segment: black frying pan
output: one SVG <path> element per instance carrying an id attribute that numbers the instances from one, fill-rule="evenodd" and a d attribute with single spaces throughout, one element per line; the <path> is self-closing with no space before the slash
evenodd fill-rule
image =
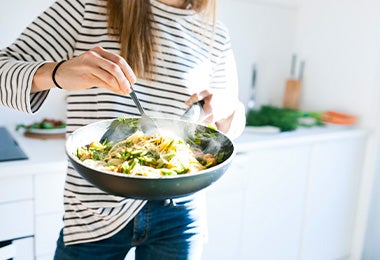
<path id="1" fill-rule="evenodd" d="M 75 154 L 77 149 L 94 141 L 100 140 L 111 124 L 115 120 L 103 120 L 80 128 L 73 132 L 68 138 L 66 142 L 66 152 L 70 161 L 76 170 L 87 180 L 95 186 L 108 193 L 114 195 L 138 199 L 157 200 L 180 197 L 194 193 L 207 187 L 219 179 L 226 171 L 235 155 L 235 150 L 232 141 L 222 133 L 208 127 L 187 121 L 159 118 L 154 118 L 161 131 L 167 130 L 181 136 L 190 142 L 196 138 L 201 137 L 201 142 L 198 146 L 206 153 L 221 153 L 222 157 L 222 161 L 218 165 L 196 173 L 173 176 L 167 176 L 159 178 L 152 178 L 139 176 L 135 176 L 98 170 L 85 165 L 77 158 Z M 126 120 L 132 120 L 138 123 L 139 118 L 130 118 Z"/>

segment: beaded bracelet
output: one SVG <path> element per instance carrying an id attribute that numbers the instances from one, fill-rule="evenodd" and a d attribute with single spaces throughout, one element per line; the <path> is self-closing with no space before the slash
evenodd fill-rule
<path id="1" fill-rule="evenodd" d="M 55 78 L 55 75 L 59 66 L 63 64 L 66 60 L 63 60 L 58 63 L 56 65 L 52 73 L 52 79 L 56 87 L 60 89 L 63 89 L 57 82 Z"/>

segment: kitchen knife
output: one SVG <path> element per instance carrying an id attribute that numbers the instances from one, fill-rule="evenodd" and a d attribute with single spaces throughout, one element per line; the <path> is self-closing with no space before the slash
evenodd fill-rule
<path id="1" fill-rule="evenodd" d="M 255 97 L 256 87 L 257 71 L 257 67 L 255 63 L 253 66 L 252 74 L 251 85 L 251 91 L 249 100 L 247 105 L 248 109 L 249 110 L 250 110 L 254 109 L 255 105 Z"/>

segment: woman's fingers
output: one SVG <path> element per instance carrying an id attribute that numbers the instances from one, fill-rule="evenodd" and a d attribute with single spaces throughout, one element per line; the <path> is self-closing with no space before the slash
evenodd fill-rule
<path id="1" fill-rule="evenodd" d="M 214 93 L 210 90 L 207 89 L 193 94 L 184 102 L 189 106 L 201 100 L 205 101 L 204 102 L 203 107 L 203 112 L 202 122 L 209 124 L 214 124 L 214 123 L 229 117 L 234 112 L 233 105 L 234 101 L 227 97 L 221 93 Z"/>
<path id="2" fill-rule="evenodd" d="M 117 65 L 118 68 L 120 68 L 124 75 L 131 84 L 134 84 L 136 81 L 136 77 L 132 69 L 125 60 L 125 59 L 120 56 L 108 51 L 107 51 L 100 47 L 95 47 L 93 50 L 98 53 L 104 58 L 112 62 Z"/>
<path id="3" fill-rule="evenodd" d="M 92 87 L 94 86 L 106 88 L 114 92 L 121 94 L 129 94 L 131 91 L 131 85 L 136 81 L 136 77 L 132 70 L 125 60 L 121 57 L 100 47 L 96 47 L 78 56 L 71 59 L 62 64 L 57 71 L 56 76 L 57 81 L 62 83 L 63 87 L 69 90 L 78 90 Z"/>
<path id="4" fill-rule="evenodd" d="M 206 100 L 211 100 L 213 95 L 210 91 L 206 89 L 207 90 L 200 91 L 202 92 L 192 94 L 189 98 L 189 99 L 185 101 L 185 104 L 189 106 L 190 106 L 195 103 L 202 100 L 208 101 Z"/>
<path id="5" fill-rule="evenodd" d="M 131 89 L 131 82 L 132 84 L 137 80 L 132 70 L 123 58 L 111 52 L 107 51 L 100 47 L 93 48 L 88 54 L 90 56 L 89 59 L 94 67 L 98 66 L 101 69 L 96 69 L 92 72 L 96 77 L 104 82 L 104 84 L 108 85 L 112 91 L 121 93 L 126 94 L 130 93 Z"/>
<path id="6" fill-rule="evenodd" d="M 213 105 L 212 104 L 213 94 L 208 90 L 204 90 L 200 92 L 192 94 L 185 102 L 186 105 L 190 106 L 195 103 L 202 100 L 204 101 L 203 108 L 203 114 L 201 120 L 203 122 L 209 124 L 211 124 L 215 122 L 214 117 Z"/>

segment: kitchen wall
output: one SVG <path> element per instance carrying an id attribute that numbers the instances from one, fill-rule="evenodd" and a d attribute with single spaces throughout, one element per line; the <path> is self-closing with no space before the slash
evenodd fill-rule
<path id="1" fill-rule="evenodd" d="M 358 116 L 360 126 L 368 130 L 369 136 L 366 158 L 363 166 L 360 192 L 356 194 L 358 201 L 358 206 L 356 224 L 356 230 L 352 247 L 352 255 L 350 259 L 380 259 L 380 251 L 377 243 L 380 239 L 379 191 L 380 187 L 379 170 L 379 139 L 380 123 L 379 116 L 380 94 L 378 85 L 380 81 L 380 31 L 378 27 L 380 23 L 380 2 L 376 0 L 365 0 L 361 1 L 351 0 L 302 0 L 299 4 L 299 17 L 297 21 L 296 51 L 306 60 L 306 67 L 302 101 L 302 109 L 322 110 L 331 109 L 354 114 Z"/>
<path id="2" fill-rule="evenodd" d="M 258 104 L 269 103 L 277 104 L 281 103 L 284 82 L 289 73 L 290 60 L 293 50 L 296 27 L 296 0 L 263 0 L 259 1 L 243 0 L 218 0 L 220 19 L 229 27 L 237 62 L 240 86 L 240 97 L 246 105 L 251 91 L 252 64 L 256 64 L 258 69 L 256 99 Z M 0 49 L 13 42 L 18 35 L 35 17 L 54 1 L 51 0 L 29 1 L 25 0 L 7 1 L 7 7 L 0 10 Z M 34 115 L 29 115 L 6 108 L 0 106 L 0 124 L 6 123 L 11 125 L 36 121 L 45 117 L 59 118 L 64 119 L 65 113 L 64 92 L 53 89 L 42 109 Z"/>
<path id="3" fill-rule="evenodd" d="M 289 76 L 290 70 L 291 56 L 294 51 L 297 16 L 297 7 L 294 0 L 218 0 L 220 18 L 229 28 L 237 62 L 240 87 L 240 97 L 246 105 L 252 90 L 251 86 L 252 70 L 253 64 L 257 64 L 257 75 L 256 98 L 257 105 L 269 103 L 278 105 L 282 105 L 282 99 L 285 80 Z"/>
<path id="4" fill-rule="evenodd" d="M 33 19 L 51 4 L 55 0 L 40 0 L 36 1 L 20 0 L 6 1 L 0 9 L 0 48 L 3 48 L 12 43 L 16 38 Z M 65 96 L 64 92 L 57 89 L 53 89 L 48 97 L 46 102 L 38 112 L 34 115 L 30 115 L 0 106 L 0 125 L 7 125 L 12 126 L 21 123 L 30 123 L 45 118 L 45 117 L 57 119 L 65 119 Z"/>

